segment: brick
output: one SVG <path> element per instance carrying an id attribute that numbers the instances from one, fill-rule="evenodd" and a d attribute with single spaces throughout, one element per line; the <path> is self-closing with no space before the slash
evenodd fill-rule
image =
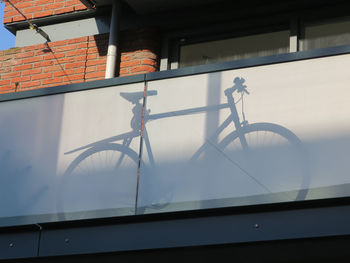
<path id="1" fill-rule="evenodd" d="M 139 60 L 132 60 L 134 61 L 130 61 L 122 62 L 120 64 L 120 68 L 124 68 L 128 67 L 137 66 L 141 64 L 141 61 Z"/>
<path id="2" fill-rule="evenodd" d="M 49 45 L 51 48 L 54 47 L 67 45 L 67 40 L 60 40 L 62 41 L 58 41 L 49 43 Z"/>
<path id="3" fill-rule="evenodd" d="M 71 63 L 76 61 L 76 58 L 74 57 L 70 57 L 66 58 L 62 58 L 58 59 L 57 63 L 58 62 L 60 64 Z"/>
<path id="4" fill-rule="evenodd" d="M 32 57 L 34 56 L 34 52 L 23 52 L 25 53 L 20 53 L 16 54 L 15 58 L 18 58 L 16 59 L 21 58 L 25 58 Z"/>
<path id="5" fill-rule="evenodd" d="M 66 56 L 68 57 L 72 56 L 85 55 L 86 55 L 86 52 L 88 52 L 84 49 L 77 49 L 79 50 L 75 50 L 66 52 Z"/>
<path id="6" fill-rule="evenodd" d="M 77 38 L 68 40 L 68 44 L 74 44 L 82 42 L 84 42 L 88 41 L 88 37 L 79 37 L 81 38 Z"/>
<path id="7" fill-rule="evenodd" d="M 13 56 L 11 55 L 3 55 L 1 59 L 3 60 L 1 61 L 9 61 L 9 62 L 13 60 Z"/>
<path id="8" fill-rule="evenodd" d="M 36 18 L 44 17 L 53 15 L 53 11 L 52 10 L 48 10 L 43 12 L 34 13 L 33 17 Z"/>
<path id="9" fill-rule="evenodd" d="M 48 10 L 62 8 L 64 7 L 64 4 L 62 3 L 53 3 L 55 4 L 51 4 L 44 7 L 44 10 Z"/>
<path id="10" fill-rule="evenodd" d="M 66 70 L 67 69 L 74 68 L 82 67 L 85 66 L 85 62 L 77 62 L 75 63 L 69 63 L 65 65 Z"/>
<path id="11" fill-rule="evenodd" d="M 18 64 L 14 63 L 17 62 L 12 60 L 10 61 L 5 61 L 1 64 L 3 64 L 3 68 L 12 67 Z"/>
<path id="12" fill-rule="evenodd" d="M 19 77 L 21 76 L 21 72 L 10 72 L 12 73 L 2 74 L 1 79 L 5 79 L 3 80 L 17 77 Z"/>
<path id="13" fill-rule="evenodd" d="M 41 61 L 43 60 L 43 56 L 34 56 L 36 57 L 27 58 L 23 60 L 23 63 L 26 64 L 36 62 Z"/>
<path id="14" fill-rule="evenodd" d="M 11 83 L 13 84 L 23 82 L 32 80 L 31 79 L 31 77 L 29 76 L 25 76 L 23 77 L 15 78 L 11 79 Z"/>
<path id="15" fill-rule="evenodd" d="M 10 17 L 5 18 L 3 20 L 3 24 L 11 23 L 12 22 L 12 18 Z"/>
<path id="16" fill-rule="evenodd" d="M 62 70 L 62 68 L 58 65 L 54 65 L 56 66 L 52 66 L 44 67 L 43 70 L 44 73 L 50 72 L 54 72 Z"/>
<path id="17" fill-rule="evenodd" d="M 9 85 L 11 82 L 11 80 L 7 79 L 5 80 L 0 80 L 0 86 L 7 85 Z"/>
<path id="18" fill-rule="evenodd" d="M 78 5 L 76 4 L 80 3 L 75 0 L 71 0 L 69 1 L 65 1 L 65 5 L 66 7 L 71 6 Z"/>
<path id="19" fill-rule="evenodd" d="M 6 14 L 7 12 L 13 10 L 13 7 L 7 3 L 5 3 L 4 13 Z"/>
<path id="20" fill-rule="evenodd" d="M 101 64 L 103 65 L 97 65 L 96 68 L 97 71 L 103 71 L 104 72 L 106 68 L 106 64 Z"/>
<path id="21" fill-rule="evenodd" d="M 35 56 L 39 56 L 48 54 L 52 53 L 51 49 L 47 48 L 46 49 L 38 50 L 35 51 Z"/>
<path id="22" fill-rule="evenodd" d="M 47 60 L 49 61 L 45 61 L 36 63 L 33 65 L 35 69 L 36 68 L 50 66 L 54 65 L 55 64 L 54 60 Z"/>
<path id="23" fill-rule="evenodd" d="M 86 79 L 96 78 L 103 77 L 105 76 L 105 72 L 90 72 L 92 73 L 87 73 L 86 75 Z"/>
<path id="24" fill-rule="evenodd" d="M 54 3 L 54 0 L 37 0 L 36 2 L 35 0 L 35 5 L 42 5 Z"/>
<path id="25" fill-rule="evenodd" d="M 53 75 L 54 77 L 58 77 L 63 76 L 70 75 L 74 74 L 75 71 L 73 69 L 69 70 L 62 70 L 61 68 L 61 70 L 54 73 Z"/>
<path id="26" fill-rule="evenodd" d="M 6 68 L 2 67 L 1 69 L 0 67 L 0 73 L 1 73 L 3 74 L 4 73 L 8 73 L 12 71 L 13 70 L 9 67 Z M 0 80 L 1 78 L 1 74 L 0 74 Z"/>
<path id="27" fill-rule="evenodd" d="M 74 74 L 78 74 L 83 73 L 85 74 L 86 72 L 86 68 L 78 68 L 74 69 Z"/>
<path id="28" fill-rule="evenodd" d="M 87 61 L 86 66 L 98 65 L 105 64 L 106 62 L 106 60 L 104 59 L 98 59 L 100 60 L 95 60 Z"/>
<path id="29" fill-rule="evenodd" d="M 155 53 L 151 52 L 135 52 L 134 55 L 135 58 L 142 59 L 157 59 L 157 55 Z"/>
<path id="30" fill-rule="evenodd" d="M 92 54 L 99 53 L 99 52 L 98 48 L 89 48 L 87 52 L 88 54 Z"/>
<path id="31" fill-rule="evenodd" d="M 3 50 L 3 56 L 8 55 L 18 54 L 18 53 L 22 52 L 22 48 L 14 47 L 15 48 L 6 49 L 8 50 Z"/>
<path id="32" fill-rule="evenodd" d="M 42 6 L 36 6 L 32 7 L 26 8 L 23 10 L 24 14 L 33 13 L 40 12 L 44 9 L 43 8 Z"/>
<path id="33" fill-rule="evenodd" d="M 97 71 L 96 66 L 91 66 L 93 67 L 87 67 L 85 68 L 85 72 L 93 72 Z"/>
<path id="34" fill-rule="evenodd" d="M 21 89 L 32 87 L 39 88 L 41 87 L 41 82 L 39 81 L 28 81 L 30 82 L 25 82 L 21 83 Z"/>
<path id="35" fill-rule="evenodd" d="M 29 51 L 41 49 L 45 49 L 48 48 L 44 45 L 46 44 L 41 44 L 37 45 L 29 46 L 25 47 L 25 51 Z"/>
<path id="36" fill-rule="evenodd" d="M 65 7 L 67 8 L 62 8 L 54 11 L 54 14 L 58 15 L 57 14 L 69 13 L 74 11 L 74 8 L 72 7 Z"/>
<path id="37" fill-rule="evenodd" d="M 27 71 L 22 71 L 22 76 L 37 74 L 41 73 L 42 71 L 42 69 L 40 68 L 36 68 L 38 69 L 26 70 Z"/>
<path id="38" fill-rule="evenodd" d="M 30 64 L 26 64 L 28 65 L 22 65 L 13 67 L 13 70 L 16 71 L 22 71 L 28 69 L 32 69 L 33 66 Z"/>
<path id="39" fill-rule="evenodd" d="M 17 59 L 11 61 L 11 62 L 13 66 L 20 65 L 24 64 L 23 63 L 23 59 L 21 59 L 15 60 Z"/>
<path id="40" fill-rule="evenodd" d="M 124 68 L 120 69 L 120 73 L 119 71 L 120 75 L 127 74 L 129 73 L 129 69 L 127 68 Z"/>
<path id="41" fill-rule="evenodd" d="M 32 80 L 36 80 L 47 79 L 52 77 L 52 73 L 45 73 L 41 74 L 37 74 L 32 76 Z"/>
<path id="42" fill-rule="evenodd" d="M 77 49 L 83 48 L 87 48 L 88 47 L 88 43 L 80 43 L 78 44 L 77 45 Z M 97 48 L 96 51 L 93 53 L 97 53 L 98 52 Z"/>
<path id="43" fill-rule="evenodd" d="M 86 57 L 88 56 L 84 55 L 81 55 L 83 56 L 76 56 L 76 61 L 85 61 L 86 62 L 87 61 Z"/>
<path id="44" fill-rule="evenodd" d="M 157 67 L 157 63 L 158 65 L 157 61 L 150 59 L 143 59 L 141 63 L 143 65 L 149 65 L 155 67 Z"/>
<path id="45" fill-rule="evenodd" d="M 15 10 L 11 10 L 11 11 L 6 12 L 6 17 L 11 17 L 19 15 L 17 14 L 19 13 Z"/>
<path id="46" fill-rule="evenodd" d="M 55 51 L 56 52 L 62 52 L 67 51 L 74 50 L 78 47 L 75 45 L 70 45 L 66 46 L 61 46 L 56 48 Z"/>
<path id="47" fill-rule="evenodd" d="M 88 46 L 89 48 L 98 47 L 98 43 L 94 40 L 90 40 L 88 43 Z"/>
<path id="48" fill-rule="evenodd" d="M 97 54 L 90 54 L 88 55 L 87 55 L 86 59 L 89 60 L 97 59 L 98 58 Z"/>
<path id="49" fill-rule="evenodd" d="M 65 56 L 65 54 L 63 53 L 52 53 L 48 54 L 44 56 L 44 60 L 49 60 L 53 59 L 58 60 L 56 59 L 64 58 Z"/>
<path id="50" fill-rule="evenodd" d="M 18 3 L 17 2 L 16 6 L 18 9 L 23 10 L 25 8 L 34 6 L 33 5 L 33 1 L 22 1 Z"/>
<path id="51" fill-rule="evenodd" d="M 80 5 L 75 6 L 74 9 L 76 11 L 86 10 L 87 8 L 83 5 L 80 4 Z"/>
<path id="52" fill-rule="evenodd" d="M 57 83 L 64 84 L 62 83 L 63 79 L 62 77 L 60 78 L 55 78 L 42 80 L 42 84 L 45 85 Z"/>
<path id="53" fill-rule="evenodd" d="M 145 65 L 140 66 L 132 67 L 130 70 L 131 73 L 142 73 L 153 72 L 157 70 L 153 67 Z"/>
<path id="54" fill-rule="evenodd" d="M 121 58 L 121 62 L 127 61 L 131 60 L 131 56 L 129 55 L 123 55 L 122 53 Z"/>
<path id="55" fill-rule="evenodd" d="M 69 81 L 78 80 L 83 80 L 84 78 L 84 74 L 77 74 L 75 75 L 69 75 L 64 77 L 63 79 L 64 81 L 68 80 L 69 77 Z"/>
<path id="56" fill-rule="evenodd" d="M 23 17 L 18 15 L 19 16 L 12 17 L 12 22 L 17 22 L 22 21 L 25 19 Z"/>
<path id="57" fill-rule="evenodd" d="M 2 94 L 12 92 L 14 91 L 14 86 L 10 86 L 9 85 L 5 86 L 0 86 L 0 93 Z"/>

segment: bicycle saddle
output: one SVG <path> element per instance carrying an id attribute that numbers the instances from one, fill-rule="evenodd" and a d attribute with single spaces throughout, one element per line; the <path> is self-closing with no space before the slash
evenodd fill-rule
<path id="1" fill-rule="evenodd" d="M 143 98 L 144 94 L 144 92 L 121 92 L 120 95 L 124 98 L 130 102 L 135 104 L 136 103 L 141 99 Z M 146 96 L 152 96 L 157 95 L 157 91 L 155 90 L 151 90 L 146 92 Z"/>

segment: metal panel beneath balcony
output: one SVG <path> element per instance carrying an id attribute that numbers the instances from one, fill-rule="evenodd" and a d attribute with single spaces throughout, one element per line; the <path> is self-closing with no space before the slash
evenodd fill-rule
<path id="1" fill-rule="evenodd" d="M 37 256 L 39 240 L 39 231 L 17 231 L 15 232 L 6 232 L 4 233 L 0 232 L 0 259 L 26 258 L 34 257 Z"/>
<path id="2" fill-rule="evenodd" d="M 350 235 L 350 228 L 348 222 L 350 214 L 349 206 L 341 206 L 337 207 L 330 207 L 303 209 L 298 209 L 287 211 L 274 211 L 258 213 L 248 213 L 223 215 L 218 211 L 211 214 L 197 217 L 186 215 L 178 217 L 172 216 L 161 218 L 156 218 L 149 217 L 150 220 L 131 221 L 112 224 L 105 224 L 85 226 L 83 222 L 77 227 L 65 228 L 46 227 L 42 233 L 40 252 L 41 257 L 51 256 L 113 252 L 139 251 L 144 250 L 215 245 L 245 243 L 261 241 L 283 240 L 305 238 L 313 238 L 344 235 Z"/>

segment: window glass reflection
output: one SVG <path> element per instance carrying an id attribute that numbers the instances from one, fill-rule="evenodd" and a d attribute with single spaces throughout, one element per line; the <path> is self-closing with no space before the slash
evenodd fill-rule
<path id="1" fill-rule="evenodd" d="M 350 44 L 350 21 L 340 21 L 336 22 L 333 22 L 325 24 L 317 25 L 305 25 L 305 35 L 303 40 L 301 40 L 301 50 L 309 50 L 319 48 L 324 48 L 334 46 L 345 45 Z"/>
<path id="2" fill-rule="evenodd" d="M 185 45 L 180 48 L 180 67 L 184 67 L 205 64 L 235 60 L 248 58 L 278 54 L 289 52 L 289 31 L 283 31 L 247 36 L 207 42 Z"/>

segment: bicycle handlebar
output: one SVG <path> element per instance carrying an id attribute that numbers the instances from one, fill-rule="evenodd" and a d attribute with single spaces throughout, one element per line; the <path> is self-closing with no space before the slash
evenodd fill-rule
<path id="1" fill-rule="evenodd" d="M 234 94 L 232 93 L 237 90 L 237 92 L 242 93 L 250 94 L 249 93 L 247 90 L 247 86 L 245 85 L 243 85 L 245 81 L 245 79 L 244 78 L 236 77 L 233 82 L 234 84 L 234 86 L 225 90 L 225 94 L 226 96 Z"/>

